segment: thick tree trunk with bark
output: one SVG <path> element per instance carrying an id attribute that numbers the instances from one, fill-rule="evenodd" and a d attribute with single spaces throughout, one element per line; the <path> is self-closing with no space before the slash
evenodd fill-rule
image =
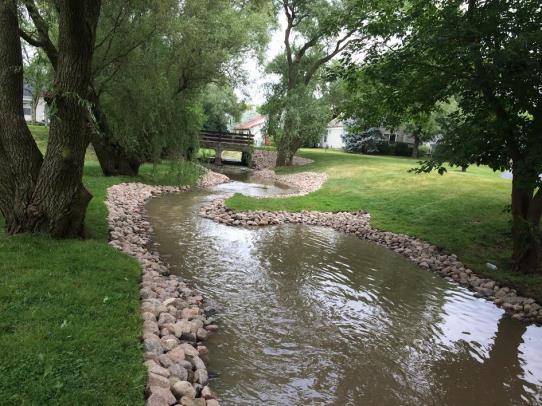
<path id="1" fill-rule="evenodd" d="M 91 142 L 101 167 L 102 172 L 104 176 L 137 176 L 138 174 L 141 163 L 138 159 L 128 157 L 123 147 L 119 144 L 111 140 L 105 133 L 99 134 L 93 132 L 92 135 Z"/>
<path id="2" fill-rule="evenodd" d="M 279 145 L 277 149 L 277 155 L 276 162 L 276 166 L 284 166 L 286 165 L 287 157 L 287 153 L 285 150 L 285 148 Z"/>
<path id="3" fill-rule="evenodd" d="M 278 143 L 277 148 L 277 153 L 276 166 L 291 166 L 293 163 L 293 159 L 295 154 L 302 144 L 302 140 L 296 139 L 292 139 L 287 136 L 286 135 L 285 139 Z M 287 134 L 287 131 L 284 132 Z"/>
<path id="4" fill-rule="evenodd" d="M 90 99 L 92 106 L 93 112 L 98 128 L 90 131 L 90 138 L 104 176 L 137 176 L 141 161 L 135 157 L 129 155 L 123 147 L 118 143 L 112 140 L 110 128 L 107 121 L 107 117 L 101 107 L 99 97 L 92 88 Z"/>
<path id="5" fill-rule="evenodd" d="M 0 209 L 5 219 L 6 230 L 11 233 L 17 232 L 21 224 L 27 222 L 27 208 L 32 198 L 42 161 L 42 156 L 25 122 L 23 108 L 23 82 L 22 55 L 17 16 L 16 2 L 12 0 L 0 0 L 0 150 Z"/>
<path id="6" fill-rule="evenodd" d="M 45 158 L 41 163 L 41 155 L 25 124 L 22 109 L 22 61 L 18 25 L 14 1 L 0 0 L 0 75 L 8 92 L 2 92 L 0 104 L 0 114 L 6 116 L 8 125 L 2 124 L 0 158 L 10 157 L 9 165 L 1 164 L 8 172 L 0 175 L 0 188 L 2 192 L 15 186 L 11 207 L 5 197 L 1 199 L 8 232 L 44 232 L 56 237 L 71 237 L 82 236 L 86 208 L 92 196 L 82 185 L 82 176 L 85 151 L 89 143 L 87 121 L 89 104 L 87 99 L 90 82 L 90 74 L 96 29 L 100 8 L 100 0 L 87 0 L 83 1 L 61 0 L 57 2 L 59 13 L 59 40 L 58 59 L 52 93 L 47 100 L 54 110 L 51 120 L 49 141 Z M 13 71 L 21 73 L 5 76 Z M 14 174 L 11 182 L 9 172 Z"/>
<path id="7" fill-rule="evenodd" d="M 530 182 L 525 182 L 518 173 L 513 173 L 512 190 L 512 227 L 513 249 L 513 265 L 515 271 L 529 274 L 542 272 L 542 237 L 540 227 L 540 222 L 542 211 L 542 190 L 526 186 Z"/>
<path id="8" fill-rule="evenodd" d="M 89 105 L 88 99 L 91 74 L 91 67 L 96 29 L 100 8 L 100 1 L 90 0 L 75 2 L 71 0 L 63 0 L 59 2 L 59 21 L 58 60 L 52 96 L 50 102 L 56 110 L 51 119 L 49 141 L 46 155 L 40 173 L 30 211 L 32 217 L 26 226 L 29 231 L 40 231 L 49 233 L 56 237 L 69 237 L 82 236 L 86 208 L 92 196 L 83 186 L 82 179 L 85 152 L 89 143 L 87 121 Z"/>

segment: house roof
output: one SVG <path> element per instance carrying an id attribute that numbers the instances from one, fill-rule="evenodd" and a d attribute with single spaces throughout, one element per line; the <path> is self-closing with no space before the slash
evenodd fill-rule
<path id="1" fill-rule="evenodd" d="M 267 117 L 263 115 L 258 115 L 246 121 L 241 123 L 236 126 L 235 127 L 236 130 L 243 130 L 250 129 L 258 125 L 265 123 Z"/>
<path id="2" fill-rule="evenodd" d="M 337 118 L 334 119 L 328 123 L 327 127 L 330 128 L 341 128 L 345 127 L 345 122 Z"/>

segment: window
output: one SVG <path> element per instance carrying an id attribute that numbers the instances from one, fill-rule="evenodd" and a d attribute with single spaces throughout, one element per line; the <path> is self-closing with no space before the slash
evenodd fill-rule
<path id="1" fill-rule="evenodd" d="M 391 143 L 395 143 L 396 141 L 396 134 L 389 134 L 389 142 Z"/>
<path id="2" fill-rule="evenodd" d="M 23 107 L 24 115 L 26 115 L 30 116 L 32 113 L 31 108 L 27 107 Z"/>

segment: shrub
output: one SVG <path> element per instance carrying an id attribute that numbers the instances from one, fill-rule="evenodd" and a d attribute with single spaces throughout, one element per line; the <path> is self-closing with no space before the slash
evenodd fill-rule
<path id="1" fill-rule="evenodd" d="M 420 157 L 424 157 L 429 155 L 430 149 L 428 145 L 421 145 L 419 148 L 418 152 L 418 156 Z"/>
<path id="2" fill-rule="evenodd" d="M 398 156 L 411 156 L 412 154 L 412 149 L 407 143 L 401 142 L 396 142 L 395 145 L 395 155 Z"/>
<path id="3" fill-rule="evenodd" d="M 386 141 L 379 141 L 376 145 L 376 152 L 374 153 L 381 155 L 389 155 L 392 153 L 393 147 Z"/>
<path id="4" fill-rule="evenodd" d="M 375 153 L 379 153 L 379 147 L 382 148 L 382 144 L 387 144 L 387 142 L 383 142 L 383 136 L 380 130 L 375 128 L 371 128 L 360 133 L 347 133 L 342 137 L 345 144 L 344 149 L 348 152 L 369 153 L 367 154 Z"/>

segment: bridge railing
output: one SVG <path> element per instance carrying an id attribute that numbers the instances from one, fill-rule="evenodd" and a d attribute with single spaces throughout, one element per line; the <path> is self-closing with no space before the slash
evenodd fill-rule
<path id="1" fill-rule="evenodd" d="M 248 132 L 226 132 L 206 131 L 200 131 L 200 141 L 205 144 L 229 144 L 243 146 L 248 146 L 253 145 L 254 141 L 254 136 Z"/>
<path id="2" fill-rule="evenodd" d="M 215 165 L 221 165 L 222 161 L 221 157 L 223 151 L 238 151 L 242 152 L 242 162 L 247 165 L 250 163 L 252 151 L 254 143 L 254 137 L 249 131 L 229 132 L 219 132 L 202 130 L 200 133 L 200 145 L 205 148 L 214 149 L 215 151 Z"/>

